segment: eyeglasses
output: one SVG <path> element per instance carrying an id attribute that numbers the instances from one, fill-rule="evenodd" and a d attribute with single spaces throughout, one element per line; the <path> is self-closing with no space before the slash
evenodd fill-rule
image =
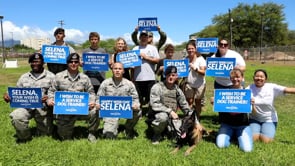
<path id="1" fill-rule="evenodd" d="M 228 47 L 228 43 L 219 43 L 219 46 L 222 47 Z"/>
<path id="2" fill-rule="evenodd" d="M 77 64 L 80 62 L 78 61 L 70 61 L 70 63 Z"/>

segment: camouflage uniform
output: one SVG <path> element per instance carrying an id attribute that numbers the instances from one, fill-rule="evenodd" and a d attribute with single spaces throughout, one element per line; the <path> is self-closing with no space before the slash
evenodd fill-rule
<path id="1" fill-rule="evenodd" d="M 138 107 L 140 106 L 138 94 L 134 85 L 132 82 L 122 77 L 122 81 L 117 85 L 114 83 L 113 78 L 109 78 L 102 82 L 97 94 L 98 98 L 97 103 L 99 103 L 99 96 L 132 96 L 132 103 L 138 105 Z M 103 134 L 105 134 L 108 132 L 112 133 L 115 137 L 118 134 L 119 118 L 104 118 L 104 123 Z M 127 137 L 133 137 L 134 127 L 137 123 L 139 119 L 139 112 L 135 111 L 133 111 L 133 119 L 128 119 L 125 124 L 126 133 Z"/>
<path id="2" fill-rule="evenodd" d="M 68 69 L 57 74 L 56 75 L 51 87 L 49 90 L 48 95 L 49 99 L 53 99 L 54 97 L 54 92 L 59 91 L 81 92 L 88 92 L 89 94 L 89 102 L 91 102 L 95 103 L 95 95 L 93 87 L 90 80 L 88 76 L 83 73 L 79 72 L 77 76 L 73 79 L 68 72 Z M 90 133 L 94 134 L 97 130 L 98 126 L 98 115 L 95 107 L 91 110 L 89 110 L 89 114 L 88 116 L 78 115 L 57 115 L 56 117 L 57 131 L 61 139 L 71 139 L 73 134 L 74 124 L 76 120 L 84 119 L 88 119 L 89 127 L 88 129 Z"/>
<path id="3" fill-rule="evenodd" d="M 34 118 L 36 122 L 37 131 L 37 135 L 50 135 L 52 134 L 53 126 L 53 119 L 52 108 L 47 106 L 44 102 L 43 104 L 44 108 L 33 108 L 29 109 L 23 108 L 19 108 L 15 109 L 11 114 L 10 112 L 10 118 L 12 119 L 12 123 L 14 127 L 16 130 L 16 132 L 18 139 L 23 140 L 27 140 L 31 138 L 31 133 L 29 127 L 29 119 Z M 42 96 L 47 95 L 49 89 L 51 85 L 51 82 L 54 78 L 54 74 L 46 70 L 45 70 L 37 77 L 31 72 L 26 73 L 22 75 L 18 81 L 16 86 L 20 88 L 41 88 L 42 90 Z"/>
<path id="4" fill-rule="evenodd" d="M 182 110 L 184 114 L 188 114 L 191 110 L 181 89 L 175 84 L 173 89 L 169 89 L 165 86 L 165 82 L 158 82 L 152 87 L 150 97 L 150 105 L 152 110 L 151 111 L 149 117 L 149 121 L 151 122 L 151 126 L 153 129 L 154 135 L 159 136 L 164 131 L 167 126 L 171 129 L 173 129 L 179 131 L 180 126 L 181 124 L 181 120 L 175 119 L 174 120 L 170 122 L 170 118 L 169 116 L 171 111 L 177 112 L 177 106 L 179 106 L 181 110 Z"/>

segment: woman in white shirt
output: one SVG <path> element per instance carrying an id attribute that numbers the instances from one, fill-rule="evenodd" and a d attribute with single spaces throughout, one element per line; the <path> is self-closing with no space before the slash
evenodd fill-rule
<path id="1" fill-rule="evenodd" d="M 273 142 L 277 126 L 278 118 L 276 110 L 274 107 L 274 99 L 279 96 L 288 93 L 295 94 L 295 88 L 291 88 L 279 85 L 272 83 L 266 83 L 268 77 L 266 71 L 262 69 L 259 69 L 254 72 L 253 81 L 254 79 L 254 84 L 248 85 L 247 89 L 249 88 L 252 92 L 255 102 L 256 112 L 250 114 L 250 125 L 253 133 L 253 137 L 254 141 L 261 141 L 265 143 Z"/>

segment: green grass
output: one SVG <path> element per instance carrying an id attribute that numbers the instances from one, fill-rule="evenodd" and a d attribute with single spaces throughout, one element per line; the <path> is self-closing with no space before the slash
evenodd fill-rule
<path id="1" fill-rule="evenodd" d="M 118 140 L 107 140 L 101 139 L 95 144 L 89 143 L 86 137 L 78 138 L 72 141 L 67 141 L 61 142 L 50 137 L 36 137 L 31 141 L 25 144 L 16 144 L 14 136 L 15 132 L 13 127 L 10 121 L 9 114 L 13 109 L 1 99 L 0 104 L 1 109 L 0 120 L 0 165 L 59 165 L 134 165 L 176 165 L 260 165 L 294 165 L 295 159 L 295 125 L 294 121 L 295 113 L 295 95 L 287 95 L 276 100 L 276 106 L 279 116 L 279 122 L 276 137 L 274 142 L 270 144 L 266 144 L 255 142 L 254 151 L 250 153 L 245 153 L 239 150 L 237 144 L 232 144 L 229 148 L 223 149 L 217 149 L 213 138 L 202 141 L 192 153 L 190 156 L 184 157 L 184 152 L 187 146 L 182 149 L 175 155 L 170 155 L 169 152 L 173 150 L 172 143 L 170 140 L 166 140 L 155 146 L 145 137 L 145 132 L 146 126 L 144 122 L 144 118 L 140 120 L 136 128 L 139 133 L 139 137 L 133 140 L 125 140 L 121 133 Z M 262 68 L 266 69 L 269 75 L 269 81 L 283 85 L 295 87 L 295 65 L 287 64 L 281 64 L 279 65 L 271 63 L 261 64 L 257 62 L 247 62 L 246 85 L 252 83 L 252 79 L 253 71 L 258 68 Z M 15 86 L 16 82 L 20 75 L 28 71 L 29 67 L 26 62 L 20 62 L 20 67 L 16 69 L 0 69 L 0 93 L 2 94 L 6 91 L 8 86 Z M 218 115 L 212 111 L 212 107 L 207 100 L 205 110 L 202 114 L 202 123 L 207 128 L 215 131 L 219 128 L 217 124 L 211 122 Z M 207 77 L 207 98 L 213 96 L 213 78 Z M 87 127 L 84 121 L 78 121 L 75 126 Z M 34 120 L 30 122 L 31 127 L 35 126 Z"/>

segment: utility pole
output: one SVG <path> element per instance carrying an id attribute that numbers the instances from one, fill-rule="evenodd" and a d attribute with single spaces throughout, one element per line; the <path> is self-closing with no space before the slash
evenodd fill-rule
<path id="1" fill-rule="evenodd" d="M 60 26 L 62 29 L 64 24 L 65 26 L 64 20 L 60 20 L 59 19 L 58 24 L 60 24 Z"/>
<path id="2" fill-rule="evenodd" d="M 263 20 L 264 12 L 262 12 L 261 15 L 261 29 L 260 42 L 260 60 L 261 62 L 262 52 L 263 38 Z"/>
<path id="3" fill-rule="evenodd" d="M 1 30 L 2 44 L 2 60 L 3 64 L 4 64 L 6 57 L 4 47 L 4 43 L 3 30 L 2 20 L 4 17 L 5 16 L 0 16 L 1 24 Z"/>
<path id="4" fill-rule="evenodd" d="M 11 51 L 13 52 L 14 41 L 13 36 L 13 32 L 10 32 L 12 37 L 11 42 Z"/>
<path id="5" fill-rule="evenodd" d="M 227 10 L 229 11 L 229 19 L 230 23 L 229 27 L 230 31 L 230 47 L 232 47 L 232 42 L 233 38 L 232 27 L 233 20 L 231 16 L 231 9 Z"/>

